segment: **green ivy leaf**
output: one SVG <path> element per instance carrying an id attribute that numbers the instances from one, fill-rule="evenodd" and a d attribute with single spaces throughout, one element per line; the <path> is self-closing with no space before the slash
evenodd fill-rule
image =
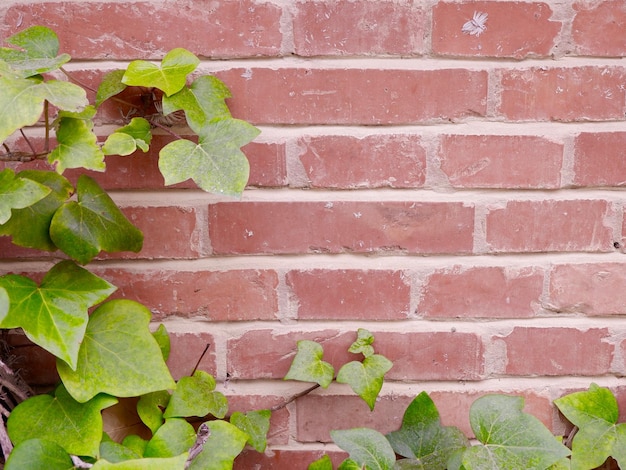
<path id="1" fill-rule="evenodd" d="M 337 446 L 349 453 L 350 459 L 354 460 L 358 464 L 372 470 L 388 470 L 393 469 L 396 458 L 393 450 L 391 446 L 384 436 L 377 431 L 366 428 L 356 428 L 347 430 L 335 430 L 330 432 L 332 439 Z"/>
<path id="2" fill-rule="evenodd" d="M 102 441 L 100 444 L 99 451 L 100 457 L 108 461 L 113 463 L 142 458 L 142 454 L 139 454 L 132 449 L 113 441 Z"/>
<path id="3" fill-rule="evenodd" d="M 61 385 L 55 391 L 54 396 L 45 394 L 32 397 L 22 402 L 11 412 L 7 424 L 8 433 L 12 441 L 16 445 L 33 438 L 37 438 L 54 442 L 62 447 L 70 454 L 94 457 L 98 455 L 103 429 L 101 410 L 117 403 L 116 398 L 105 395 L 99 395 L 84 403 L 79 403 L 71 397 L 65 388 Z"/>
<path id="4" fill-rule="evenodd" d="M 0 94 L 0 144 L 16 131 L 26 126 L 30 126 L 36 124 L 40 117 L 43 111 L 44 95 L 45 90 L 40 87 L 41 80 L 36 78 L 18 79 L 0 76 L 0 89 L 3 91 Z"/>
<path id="5" fill-rule="evenodd" d="M 165 422 L 156 432 L 145 448 L 144 457 L 173 457 L 181 454 L 187 451 L 194 445 L 196 438 L 196 434 L 193 427 L 186 420 L 179 418 L 169 418 Z"/>
<path id="6" fill-rule="evenodd" d="M 616 398 L 609 389 L 600 387 L 596 384 L 591 384 L 589 390 L 573 393 L 555 400 L 555 404 L 567 419 L 579 428 L 572 442 L 572 448 L 571 469 L 576 470 L 595 468 L 601 466 L 609 456 L 614 458 L 621 468 L 626 468 L 626 423 L 618 424 L 619 412 Z"/>
<path id="7" fill-rule="evenodd" d="M 95 104 L 96 107 L 100 107 L 101 104 L 108 99 L 122 92 L 127 86 L 122 82 L 122 78 L 125 74 L 125 70 L 113 70 L 104 75 L 96 93 Z"/>
<path id="8" fill-rule="evenodd" d="M 374 409 L 375 403 L 382 386 L 385 374 L 390 370 L 393 365 L 391 361 L 381 355 L 372 355 L 365 358 L 362 363 L 357 361 L 353 361 L 342 366 L 337 375 L 337 382 L 349 384 L 355 393 L 363 399 L 368 405 L 371 411 Z"/>
<path id="9" fill-rule="evenodd" d="M 247 413 L 235 412 L 231 415 L 230 423 L 236 426 L 249 436 L 248 443 L 256 450 L 261 453 L 264 453 L 267 443 L 267 434 L 269 431 L 271 414 L 271 410 L 255 410 Z"/>
<path id="10" fill-rule="evenodd" d="M 324 456 L 323 456 L 319 459 L 313 462 L 308 466 L 307 470 L 333 470 L 333 465 L 331 460 L 329 456 L 325 454 Z"/>
<path id="11" fill-rule="evenodd" d="M 248 439 L 248 435 L 233 425 L 225 421 L 219 420 L 206 422 L 210 430 L 210 434 L 200 453 L 191 463 L 188 470 L 231 470 L 232 468 L 234 459 L 241 453 Z"/>
<path id="12" fill-rule="evenodd" d="M 365 467 L 361 465 L 353 460 L 348 458 L 343 461 L 339 466 L 337 470 L 365 470 L 363 469 L 368 470 L 371 468 L 369 467 Z"/>
<path id="13" fill-rule="evenodd" d="M 182 377 L 178 382 L 176 388 L 173 392 L 166 409 L 164 413 L 164 418 L 183 417 L 189 417 L 194 416 L 201 417 L 211 414 L 218 418 L 223 418 L 226 414 L 228 410 L 228 403 L 226 397 L 220 392 L 214 390 L 216 384 L 214 378 L 209 374 L 201 370 L 197 370 L 192 377 Z"/>
<path id="14" fill-rule="evenodd" d="M 463 453 L 462 465 L 469 470 L 478 468 L 488 470 L 514 469 L 543 470 L 570 454 L 569 450 L 556 439 L 548 429 L 535 417 L 522 411 L 524 404 L 524 398 L 501 395 L 485 395 L 474 402 L 470 410 L 470 423 L 476 437 L 482 444 L 470 447 Z"/>
<path id="15" fill-rule="evenodd" d="M 135 434 L 132 434 L 125 437 L 122 441 L 122 445 L 139 455 L 143 456 L 148 441 Z"/>
<path id="16" fill-rule="evenodd" d="M 115 155 L 126 156 L 132 154 L 138 148 L 147 153 L 152 136 L 150 124 L 145 118 L 133 118 L 129 124 L 116 130 L 108 136 L 104 144 L 102 150 L 105 155 Z"/>
<path id="17" fill-rule="evenodd" d="M 28 439 L 15 446 L 8 459 L 5 466 L 5 470 L 38 470 L 44 468 L 47 470 L 71 470 L 75 468 L 69 454 L 61 446 L 54 442 L 42 439 Z"/>
<path id="18" fill-rule="evenodd" d="M 160 324 L 156 330 L 152 334 L 159 346 L 161 350 L 164 360 L 167 361 L 170 353 L 170 340 L 169 335 L 164 324 Z"/>
<path id="19" fill-rule="evenodd" d="M 81 87 L 72 83 L 54 80 L 50 80 L 42 83 L 38 86 L 43 89 L 44 98 L 52 104 L 60 109 L 72 112 L 79 112 L 89 105 L 85 90 Z"/>
<path id="20" fill-rule="evenodd" d="M 159 155 L 159 168 L 164 177 L 167 186 L 191 179 L 202 189 L 209 192 L 234 196 L 240 196 L 247 183 L 249 174 L 249 164 L 245 155 L 241 152 L 240 147 L 250 142 L 259 134 L 259 130 L 247 122 L 231 118 L 213 119 L 199 135 L 199 144 L 183 139 L 174 141 L 162 148 Z"/>
<path id="21" fill-rule="evenodd" d="M 79 202 L 71 201 L 65 204 L 54 214 L 50 227 L 50 234 L 53 241 L 61 250 L 80 263 L 86 264 L 102 250 L 110 252 L 127 250 L 137 252 L 141 250 L 143 239 L 143 234 L 129 222 L 107 193 L 101 189 L 95 181 L 87 176 L 81 175 L 78 180 L 76 188 Z"/>
<path id="22" fill-rule="evenodd" d="M 35 181 L 15 175 L 12 169 L 7 168 L 0 172 L 0 224 L 5 224 L 11 217 L 12 209 L 23 209 L 32 205 L 42 199 L 52 191 L 45 186 Z"/>
<path id="23" fill-rule="evenodd" d="M 317 383 L 324 388 L 327 388 L 333 380 L 334 372 L 332 365 L 326 362 L 322 361 L 323 353 L 323 349 L 321 345 L 313 341 L 305 340 L 301 340 L 296 343 L 298 350 L 289 370 L 283 380 L 296 380 Z"/>
<path id="24" fill-rule="evenodd" d="M 12 235 L 12 242 L 19 246 L 51 251 L 58 249 L 50 237 L 50 223 L 55 212 L 61 207 L 74 191 L 73 187 L 66 178 L 54 172 L 37 170 L 27 170 L 19 173 L 18 177 L 36 182 L 50 189 L 49 194 L 38 202 L 24 209 L 13 210 L 11 219 L 5 224 L 0 226 L 0 235 Z"/>
<path id="25" fill-rule="evenodd" d="M 446 427 L 441 425 L 439 413 L 434 403 L 426 392 L 422 392 L 415 398 L 407 408 L 404 414 L 401 428 L 386 435 L 395 453 L 410 460 L 406 463 L 406 468 L 437 470 L 445 470 L 450 456 L 469 446 L 469 442 L 460 430 L 455 427 Z M 402 467 L 403 465 L 402 460 L 397 463 Z"/>
<path id="26" fill-rule="evenodd" d="M 106 298 L 117 289 L 111 284 L 70 261 L 66 260 L 57 264 L 48 272 L 39 286 L 29 278 L 17 275 L 7 275 L 0 278 L 0 284 L 10 295 L 10 308 L 8 314 L 0 318 L 0 328 L 22 328 L 30 339 L 62 360 L 71 368 L 75 368 L 77 363 L 79 348 L 84 336 L 88 318 L 88 309 Z"/>
<path id="27" fill-rule="evenodd" d="M 73 397 L 80 402 L 88 401 L 99 392 L 121 397 L 139 396 L 147 393 L 174 388 L 175 384 L 163 359 L 159 347 L 149 329 L 151 313 L 147 308 L 136 302 L 118 298 L 100 306 L 91 314 L 79 353 L 77 366 L 75 371 L 62 362 L 57 361 L 57 366 L 60 377 Z"/>
<path id="28" fill-rule="evenodd" d="M 371 332 L 363 328 L 359 328 L 357 332 L 357 339 L 353 342 L 349 348 L 349 352 L 357 354 L 360 353 L 366 358 L 374 354 L 374 348 L 370 345 L 372 345 L 374 341 L 374 337 Z"/>
<path id="29" fill-rule="evenodd" d="M 160 67 L 150 62 L 142 60 L 136 60 L 130 63 L 122 79 L 123 84 L 134 86 L 153 87 L 161 89 L 168 97 L 179 91 L 185 86 L 187 75 L 195 70 L 200 61 L 194 54 L 182 48 L 176 48 L 167 53 L 163 59 Z"/>
<path id="30" fill-rule="evenodd" d="M 169 391 L 163 390 L 142 395 L 138 401 L 137 406 L 137 411 L 139 416 L 142 421 L 151 431 L 153 435 L 164 422 L 163 413 L 168 404 L 170 399 Z"/>
<path id="31" fill-rule="evenodd" d="M 178 456 L 167 458 L 144 458 L 114 463 L 109 462 L 103 459 L 99 460 L 93 465 L 92 470 L 178 470 L 184 470 L 188 454 L 185 453 Z"/>
<path id="32" fill-rule="evenodd" d="M 80 118 L 72 116 L 63 112 L 57 120 L 57 130 L 56 134 L 58 145 L 48 156 L 49 163 L 56 164 L 56 172 L 62 173 L 69 168 L 83 168 L 95 171 L 105 171 L 104 154 L 97 142 L 97 137 L 93 131 L 93 123 L 91 119 Z"/>

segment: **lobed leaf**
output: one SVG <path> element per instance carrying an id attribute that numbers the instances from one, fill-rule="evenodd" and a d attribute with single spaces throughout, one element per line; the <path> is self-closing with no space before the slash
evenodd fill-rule
<path id="1" fill-rule="evenodd" d="M 188 470 L 231 470 L 232 468 L 234 459 L 241 453 L 248 439 L 248 435 L 233 425 L 225 421 L 219 420 L 206 422 L 210 432 L 209 437 L 197 457 L 193 459 Z"/>
<path id="2" fill-rule="evenodd" d="M 144 152 L 148 150 L 152 136 L 150 124 L 145 118 L 133 118 L 129 124 L 116 130 L 108 136 L 102 148 L 104 155 L 115 155 L 126 156 L 135 152 L 138 148 Z"/>
<path id="3" fill-rule="evenodd" d="M 209 374 L 201 370 L 197 370 L 192 377 L 182 377 L 178 382 L 176 388 L 173 392 L 166 409 L 164 413 L 164 418 L 183 417 L 189 417 L 194 416 L 201 417 L 211 414 L 218 418 L 223 418 L 226 414 L 228 410 L 228 402 L 225 396 L 220 392 L 214 390 L 216 384 L 214 378 Z"/>
<path id="4" fill-rule="evenodd" d="M 368 357 L 374 354 L 374 348 L 370 345 L 372 345 L 374 341 L 374 337 L 371 332 L 360 327 L 357 331 L 357 338 L 351 345 L 348 350 L 349 352 L 357 354 L 359 353 L 363 354 L 364 357 Z"/>
<path id="5" fill-rule="evenodd" d="M 353 361 L 342 366 L 337 375 L 337 382 L 349 384 L 355 393 L 365 401 L 369 405 L 370 411 L 374 409 L 375 403 L 382 386 L 385 374 L 392 368 L 393 364 L 388 359 L 381 355 L 373 355 L 364 358 L 363 362 Z"/>
<path id="6" fill-rule="evenodd" d="M 314 341 L 304 340 L 297 341 L 297 352 L 291 365 L 289 370 L 283 380 L 296 380 L 317 383 L 324 388 L 328 387 L 332 381 L 334 374 L 334 370 L 331 364 L 322 361 L 323 353 L 323 347 Z"/>
<path id="7" fill-rule="evenodd" d="M 144 453 L 144 457 L 173 457 L 181 454 L 187 451 L 194 445 L 196 438 L 196 434 L 193 427 L 186 420 L 179 418 L 170 418 L 159 428 L 151 439 L 147 443 Z"/>
<path id="8" fill-rule="evenodd" d="M 264 453 L 267 443 L 267 434 L 269 431 L 271 414 L 271 410 L 255 410 L 247 413 L 235 412 L 230 416 L 230 422 L 248 435 L 248 444 L 260 453 Z"/>
<path id="9" fill-rule="evenodd" d="M 153 435 L 164 422 L 163 413 L 168 404 L 170 399 L 169 391 L 163 390 L 142 395 L 137 403 L 137 412 L 141 420 L 151 431 Z"/>
<path id="10" fill-rule="evenodd" d="M 372 429 L 364 428 L 355 428 L 347 430 L 335 430 L 330 432 L 332 438 L 335 444 L 348 453 L 351 460 L 355 461 L 358 465 L 363 466 L 371 470 L 386 470 L 393 469 L 396 460 L 394 451 L 389 443 L 382 434 Z"/>
<path id="11" fill-rule="evenodd" d="M 49 194 L 51 190 L 45 186 L 35 181 L 15 175 L 12 169 L 7 168 L 0 172 L 0 224 L 5 224 L 11 217 L 12 209 L 23 209 L 30 206 L 39 201 Z"/>

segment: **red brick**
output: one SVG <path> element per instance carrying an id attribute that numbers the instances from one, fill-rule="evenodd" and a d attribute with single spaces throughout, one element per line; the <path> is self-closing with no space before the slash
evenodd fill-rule
<path id="1" fill-rule="evenodd" d="M 593 264 L 576 264 L 558 265 L 552 268 L 550 275 L 550 289 L 549 308 L 558 312 L 579 312 L 588 315 L 610 315 L 626 313 L 626 293 L 623 288 L 626 281 L 626 267 L 621 263 L 595 263 Z"/>
<path id="2" fill-rule="evenodd" d="M 597 133 L 585 132 L 576 136 L 575 141 L 574 166 L 574 178 L 573 183 L 578 186 L 626 186 L 626 161 L 623 157 L 623 149 L 626 144 L 626 132 L 609 132 Z"/>
<path id="3" fill-rule="evenodd" d="M 412 70 L 280 68 L 273 70 L 266 68 L 251 68 L 247 69 L 232 69 L 214 74 L 230 87 L 233 97 L 229 102 L 233 115 L 257 124 L 361 124 L 366 125 L 403 124 L 454 120 L 469 116 L 484 116 L 486 112 L 487 72 L 460 69 Z"/>
<path id="4" fill-rule="evenodd" d="M 29 26 L 42 24 L 43 17 L 47 26 L 56 31 L 61 43 L 61 51 L 69 53 L 74 59 L 106 59 L 110 60 L 137 59 L 161 59 L 164 54 L 175 47 L 183 47 L 200 56 L 207 57 L 228 57 L 275 56 L 279 54 L 282 41 L 280 29 L 281 8 L 272 4 L 244 0 L 210 3 L 202 7 L 190 1 L 177 3 L 176 8 L 147 2 L 115 3 L 46 2 L 35 4 L 12 6 L 5 14 L 1 35 L 5 37 Z"/>
<path id="5" fill-rule="evenodd" d="M 606 342 L 610 336 L 608 329 L 592 328 L 580 330 L 574 328 L 556 327 L 551 328 L 515 327 L 511 333 L 505 336 L 493 337 L 496 341 L 505 343 L 507 359 L 505 369 L 506 374 L 521 376 L 537 376 L 604 375 L 611 372 L 610 367 L 614 351 L 614 347 Z"/>
<path id="6" fill-rule="evenodd" d="M 390 187 L 395 188 L 415 188 L 424 186 L 426 170 L 426 154 L 419 137 L 414 135 L 373 135 L 362 138 L 335 135 L 331 136 L 304 137 L 297 141 L 302 151 L 299 157 L 311 187 L 341 189 Z"/>
<path id="7" fill-rule="evenodd" d="M 304 56 L 329 55 L 351 55 L 355 54 L 374 55 L 413 55 L 422 53 L 424 49 L 425 21 L 427 17 L 424 11 L 412 4 L 405 4 L 388 1 L 370 2 L 366 1 L 346 2 L 322 1 L 324 2 L 305 2 L 297 3 L 293 27 L 294 31 L 295 53 Z"/>
<path id="8" fill-rule="evenodd" d="M 427 318 L 523 318 L 532 317 L 542 294 L 543 282 L 543 274 L 542 269 L 530 267 L 521 269 L 498 267 L 486 267 L 464 268 L 460 266 L 437 270 L 426 279 L 417 313 Z"/>
<path id="9" fill-rule="evenodd" d="M 213 335 L 206 333 L 186 333 L 170 332 L 170 352 L 167 364 L 175 380 L 192 374 L 197 365 L 197 370 L 202 370 L 212 375 L 216 375 L 216 343 Z M 207 344 L 209 347 L 204 354 Z"/>
<path id="10" fill-rule="evenodd" d="M 286 397 L 270 395 L 247 395 L 239 393 L 232 393 L 229 389 L 227 384 L 221 390 L 227 397 L 229 406 L 228 415 L 230 416 L 234 412 L 239 412 L 246 413 L 254 410 L 269 409 L 275 406 L 284 404 Z M 291 414 L 286 407 L 271 412 L 270 429 L 267 435 L 267 442 L 269 446 L 274 445 L 287 445 L 290 437 L 290 418 Z"/>
<path id="11" fill-rule="evenodd" d="M 399 251 L 411 253 L 471 253 L 472 247 L 474 209 L 461 203 L 395 202 L 330 202 L 231 202 L 219 203 L 209 206 L 209 233 L 214 252 L 219 254 L 268 253 L 339 253 L 346 252 L 365 253 Z"/>
<path id="12" fill-rule="evenodd" d="M 303 320 L 321 319 L 338 320 L 395 320 L 406 319 L 410 308 L 410 286 L 402 271 L 367 270 L 337 270 L 316 269 L 303 271 L 291 271 L 287 273 L 286 281 L 291 290 L 293 300 L 298 306 L 298 319 Z"/>
<path id="13" fill-rule="evenodd" d="M 486 222 L 486 237 L 492 251 L 501 252 L 530 252 L 575 251 L 605 252 L 613 250 L 612 230 L 607 221 L 612 212 L 610 204 L 603 200 L 545 200 L 541 201 L 509 201 L 504 208 L 493 208 L 488 212 Z"/>
<path id="14" fill-rule="evenodd" d="M 492 57 L 521 59 L 529 57 L 547 57 L 551 54 L 561 28 L 561 22 L 551 21 L 552 11 L 547 3 L 539 2 L 514 2 L 479 1 L 462 3 L 450 2 L 438 2 L 433 9 L 433 23 L 432 42 L 433 52 L 439 55 Z M 472 19 L 475 12 L 487 12 L 486 30 L 479 36 L 471 36 L 462 32 L 463 24 Z"/>
<path id="15" fill-rule="evenodd" d="M 573 3 L 573 7 L 576 12 L 572 26 L 572 36 L 576 45 L 576 52 L 581 55 L 619 57 L 626 55 L 626 5 L 620 0 L 613 1 L 585 2 L 578 1 Z"/>
<path id="16" fill-rule="evenodd" d="M 261 187 L 279 187 L 286 186 L 287 182 L 286 163 L 286 152 L 284 143 L 263 143 L 253 142 L 242 148 L 250 163 L 250 173 L 248 186 Z"/>
<path id="17" fill-rule="evenodd" d="M 247 448 L 235 459 L 233 469 L 236 470 L 248 470 L 252 469 L 275 470 L 286 470 L 303 469 L 308 468 L 309 464 L 327 454 L 333 463 L 333 468 L 337 468 L 342 461 L 348 457 L 347 453 L 335 450 L 318 450 L 284 449 L 268 449 L 263 455 L 249 448 Z"/>
<path id="18" fill-rule="evenodd" d="M 621 67 L 606 67 L 587 66 L 567 68 L 537 68 L 506 70 L 501 70 L 501 101 L 496 112 L 507 119 L 516 121 L 535 120 L 543 121 L 548 120 L 569 122 L 576 121 L 623 119 L 626 109 L 625 101 L 626 93 L 623 84 L 626 80 L 626 74 Z"/>
<path id="19" fill-rule="evenodd" d="M 560 187 L 560 174 L 563 161 L 563 145 L 538 136 L 462 135 L 444 135 L 439 150 L 439 158 L 441 162 L 441 169 L 446 175 L 451 186 L 457 188 L 495 188 L 552 189 Z"/>
<path id="20" fill-rule="evenodd" d="M 120 288 L 114 296 L 135 300 L 145 305 L 160 318 L 172 315 L 184 317 L 194 317 L 199 316 L 208 321 L 237 321 L 274 320 L 278 312 L 277 288 L 278 280 L 276 272 L 269 270 L 188 271 L 143 270 L 139 272 L 126 271 L 117 269 L 107 269 L 98 274 Z"/>

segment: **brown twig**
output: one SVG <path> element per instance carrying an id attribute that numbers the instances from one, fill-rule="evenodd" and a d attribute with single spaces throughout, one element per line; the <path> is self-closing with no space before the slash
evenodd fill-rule
<path id="1" fill-rule="evenodd" d="M 196 440 L 194 444 L 189 451 L 188 457 L 185 464 L 185 468 L 187 468 L 191 465 L 192 461 L 195 457 L 201 453 L 210 435 L 210 429 L 206 423 L 204 423 L 199 426 L 197 433 Z"/>
<path id="2" fill-rule="evenodd" d="M 287 399 L 282 403 L 274 406 L 270 408 L 270 411 L 277 411 L 285 407 L 297 399 L 310 393 L 321 386 L 319 384 L 315 384 L 310 387 L 292 396 Z"/>
<path id="3" fill-rule="evenodd" d="M 13 445 L 8 435 L 4 421 L 4 420 L 0 419 L 0 447 L 4 456 L 5 463 L 13 449 Z"/>

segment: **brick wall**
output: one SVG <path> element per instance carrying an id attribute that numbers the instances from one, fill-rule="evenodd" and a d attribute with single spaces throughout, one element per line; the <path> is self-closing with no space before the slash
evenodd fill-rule
<path id="1" fill-rule="evenodd" d="M 470 432 L 467 414 L 472 400 L 487 392 L 515 393 L 527 397 L 527 408 L 557 433 L 565 429 L 550 400 L 593 382 L 612 387 L 626 410 L 626 390 L 620 378 L 626 367 L 626 278 L 625 157 L 626 68 L 620 57 L 626 53 L 626 4 L 622 1 L 365 1 L 86 1 L 46 2 L 5 0 L 0 8 L 2 37 L 34 23 L 55 28 L 65 50 L 79 61 L 69 67 L 88 82 L 129 59 L 159 59 L 172 47 L 184 47 L 204 58 L 201 68 L 223 79 L 235 95 L 230 102 L 234 115 L 254 122 L 263 132 L 245 151 L 251 162 L 250 186 L 240 202 L 208 195 L 186 184 L 164 189 L 156 167 L 156 150 L 131 158 L 108 158 L 108 173 L 97 177 L 146 235 L 142 253 L 105 255 L 90 268 L 121 287 L 116 295 L 143 301 L 173 334 L 172 368 L 176 377 L 190 372 L 207 342 L 212 346 L 200 366 L 221 380 L 235 410 L 272 406 L 305 385 L 283 382 L 298 339 L 316 339 L 324 344 L 327 360 L 337 365 L 351 359 L 346 350 L 359 326 L 375 333 L 377 349 L 395 362 L 374 413 L 344 386 L 316 392 L 274 414 L 268 455 L 247 454 L 238 460 L 238 468 L 303 468 L 326 448 L 329 429 L 368 425 L 385 432 L 397 427 L 407 403 L 422 390 L 430 392 L 446 423 Z M 47 269 L 51 260 L 1 240 L 2 271 L 35 272 Z M 476 12 L 489 13 L 482 35 L 462 34 L 462 27 Z M 102 126 L 120 117 L 114 108 L 102 117 Z"/>

